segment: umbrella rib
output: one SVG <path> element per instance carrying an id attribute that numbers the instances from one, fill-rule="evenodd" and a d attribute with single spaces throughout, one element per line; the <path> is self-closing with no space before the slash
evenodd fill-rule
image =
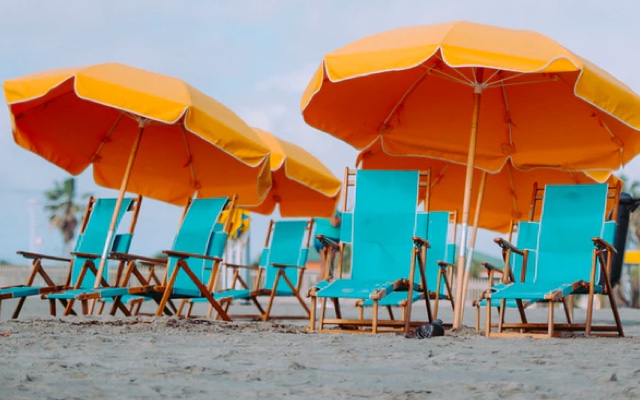
<path id="1" fill-rule="evenodd" d="M 445 172 L 448 169 L 449 165 L 450 164 L 445 164 L 445 165 L 439 172 L 437 176 L 433 179 L 429 188 L 430 190 L 434 188 L 437 184 L 442 179 Z"/>
<path id="2" fill-rule="evenodd" d="M 430 71 L 440 75 L 443 79 L 462 84 L 466 86 L 472 86 L 476 83 L 472 81 L 467 79 L 463 74 L 462 76 L 466 79 L 461 79 L 457 78 L 454 76 L 446 73 L 442 71 L 433 69 L 434 70 Z"/>
<path id="3" fill-rule="evenodd" d="M 621 153 L 623 148 L 623 144 L 622 140 L 615 135 L 604 121 L 598 117 L 599 122 L 605 129 L 609 134 L 612 140 L 615 144 L 619 146 L 619 150 Z"/>
<path id="4" fill-rule="evenodd" d="M 15 115 L 16 120 L 24 117 L 38 110 L 46 107 L 52 103 L 60 99 L 68 96 L 74 94 L 74 92 L 72 91 L 60 95 L 36 106 L 19 114 Z"/>
<path id="5" fill-rule="evenodd" d="M 501 86 L 502 90 L 502 96 L 506 114 L 506 119 L 508 131 L 509 141 L 510 146 L 513 146 L 512 125 L 512 123 L 509 104 L 506 91 L 506 87 L 503 85 Z"/>
<path id="6" fill-rule="evenodd" d="M 181 125 L 181 130 L 183 134 L 183 137 L 187 154 L 188 156 L 188 164 L 190 171 L 192 179 L 192 185 L 195 189 L 199 189 L 199 184 L 197 180 L 195 175 L 195 171 L 193 163 L 193 158 L 187 138 L 186 131 L 183 125 Z"/>
<path id="7" fill-rule="evenodd" d="M 121 112 L 115 120 L 111 127 L 101 142 L 97 149 L 91 157 L 91 162 L 95 162 L 95 161 L 100 159 L 100 154 L 104 146 L 109 140 L 109 139 L 115 130 L 115 129 L 124 115 L 125 114 Z"/>
<path id="8" fill-rule="evenodd" d="M 531 84 L 540 83 L 545 83 L 557 81 L 561 80 L 555 73 L 552 79 L 541 79 L 528 81 L 520 82 L 505 83 L 506 81 L 511 80 L 516 76 L 507 78 L 491 83 L 487 83 L 486 86 L 488 88 L 492 88 L 510 86 L 514 86 Z"/>
<path id="9" fill-rule="evenodd" d="M 513 204 L 515 215 L 520 215 L 519 213 L 517 201 L 517 197 L 515 189 L 513 177 L 513 173 L 512 169 L 510 165 L 507 166 L 508 170 L 508 173 L 509 181 L 511 192 L 511 197 Z"/>
<path id="10" fill-rule="evenodd" d="M 429 67 L 426 71 L 424 71 L 401 97 L 398 102 L 397 102 L 383 122 L 379 130 L 383 130 L 386 126 L 387 127 L 390 120 L 395 114 L 399 107 L 403 104 L 405 100 L 414 90 L 418 84 L 424 80 L 427 75 L 433 70 L 433 67 Z"/>

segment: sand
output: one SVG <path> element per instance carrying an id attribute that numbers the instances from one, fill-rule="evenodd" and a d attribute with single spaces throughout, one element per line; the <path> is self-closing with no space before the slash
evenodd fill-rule
<path id="1" fill-rule="evenodd" d="M 205 319 L 88 317 L 46 317 L 46 302 L 35 299 L 28 301 L 24 316 L 15 321 L 6 321 L 13 304 L 5 301 L 0 332 L 0 386 L 0 399 L 155 399 L 162 398 L 197 399 L 254 398 L 423 399 L 427 398 L 476 399 L 640 398 L 640 310 L 621 309 L 627 337 L 621 339 L 582 337 L 547 339 L 517 338 L 486 338 L 467 326 L 455 332 L 448 329 L 445 336 L 428 339 L 409 339 L 397 334 L 364 335 L 307 333 L 303 322 L 218 322 Z M 609 310 L 597 310 L 596 322 L 609 321 Z M 282 303 L 277 306 L 292 313 L 299 311 L 292 303 Z M 465 325 L 472 326 L 474 314 L 469 308 L 465 315 Z M 545 310 L 531 310 L 529 315 L 544 318 Z M 446 322 L 452 312 L 443 308 L 441 316 Z"/>

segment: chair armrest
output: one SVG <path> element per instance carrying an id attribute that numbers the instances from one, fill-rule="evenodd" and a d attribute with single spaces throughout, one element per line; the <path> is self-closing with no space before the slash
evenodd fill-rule
<path id="1" fill-rule="evenodd" d="M 301 268 L 305 268 L 305 266 L 302 266 L 290 264 L 272 263 L 269 264 L 272 266 L 278 268 L 296 268 L 300 269 Z"/>
<path id="2" fill-rule="evenodd" d="M 19 254 L 26 258 L 31 259 L 46 259 L 50 260 L 59 261 L 70 262 L 71 260 L 72 259 L 53 256 L 37 253 L 22 251 L 17 251 L 17 254 Z"/>
<path id="3" fill-rule="evenodd" d="M 335 249 L 339 249 L 339 243 L 323 235 L 316 235 L 316 238 L 326 247 L 332 247 Z"/>
<path id="4" fill-rule="evenodd" d="M 524 254 L 523 250 L 518 249 L 518 248 L 509 242 L 505 239 L 501 238 L 495 238 L 494 241 L 496 243 L 504 250 L 510 250 L 515 253 L 520 255 L 524 255 Z"/>
<path id="5" fill-rule="evenodd" d="M 430 246 L 429 242 L 425 239 L 420 237 L 413 237 L 412 240 L 413 240 L 415 245 L 419 247 L 425 246 L 423 247 L 429 248 Z"/>
<path id="6" fill-rule="evenodd" d="M 196 258 L 205 260 L 218 261 L 222 261 L 221 257 L 209 256 L 200 254 L 169 250 L 163 250 L 162 252 L 167 255 L 170 256 L 181 258 Z"/>
<path id="7" fill-rule="evenodd" d="M 603 249 L 605 249 L 614 253 L 615 254 L 617 254 L 617 251 L 614 246 L 609 243 L 603 239 L 601 238 L 596 237 L 592 238 L 593 241 L 595 246 L 602 250 Z"/>
<path id="8" fill-rule="evenodd" d="M 127 261 L 134 260 L 142 261 L 156 265 L 166 265 L 166 260 L 158 258 L 154 258 L 138 255 L 126 253 L 114 252 L 110 252 L 110 258 Z"/>
<path id="9" fill-rule="evenodd" d="M 99 258 L 102 256 L 99 254 L 93 253 L 75 252 L 71 252 L 72 255 L 83 258 L 87 258 L 94 259 Z"/>
<path id="10" fill-rule="evenodd" d="M 223 264 L 227 267 L 232 268 L 240 268 L 252 270 L 257 270 L 261 267 L 257 266 L 245 265 L 229 263 L 227 263 Z"/>
<path id="11" fill-rule="evenodd" d="M 444 269 L 449 268 L 454 268 L 454 270 L 456 266 L 454 264 L 444 261 L 441 260 L 437 261 L 438 266 Z"/>
<path id="12" fill-rule="evenodd" d="M 505 271 L 501 268 L 493 265 L 493 264 L 486 262 L 482 262 L 481 265 L 485 267 L 488 271 L 492 271 L 496 273 L 503 274 L 504 272 Z"/>

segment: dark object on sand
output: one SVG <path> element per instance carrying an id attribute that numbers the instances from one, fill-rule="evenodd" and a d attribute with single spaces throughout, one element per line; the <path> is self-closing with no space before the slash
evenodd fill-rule
<path id="1" fill-rule="evenodd" d="M 610 276 L 611 285 L 613 286 L 617 285 L 620 281 L 625 249 L 629 228 L 631 213 L 633 213 L 640 204 L 640 198 L 633 198 L 629 193 L 622 192 L 620 195 L 619 205 L 617 221 L 617 228 L 615 238 L 614 247 L 617 249 L 618 253 L 613 255 L 613 259 Z"/>
<path id="2" fill-rule="evenodd" d="M 429 338 L 437 336 L 444 336 L 444 329 L 442 320 L 436 319 L 431 323 L 418 326 L 415 330 L 415 336 L 419 339 Z"/>

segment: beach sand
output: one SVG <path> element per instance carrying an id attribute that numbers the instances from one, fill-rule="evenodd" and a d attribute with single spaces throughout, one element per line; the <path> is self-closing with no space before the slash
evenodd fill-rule
<path id="1" fill-rule="evenodd" d="M 422 399 L 426 398 L 479 399 L 640 398 L 640 310 L 621 309 L 626 338 L 582 337 L 547 339 L 517 338 L 486 338 L 473 330 L 474 312 L 470 307 L 465 314 L 465 326 L 456 332 L 448 330 L 445 336 L 428 339 L 409 339 L 397 334 L 359 335 L 306 333 L 304 322 L 239 322 L 227 323 L 201 319 L 186 320 L 169 317 L 45 317 L 48 302 L 30 299 L 20 320 L 6 321 L 13 305 L 11 301 L 4 301 L 3 320 L 0 325 L 0 342 L 0 399 L 152 399 L 164 398 L 197 399 L 252 398 Z M 610 322 L 610 310 L 597 310 L 594 322 Z M 277 307 L 293 314 L 299 311 L 293 303 L 282 302 Z M 530 316 L 544 320 L 546 310 L 530 310 Z M 440 315 L 445 322 L 451 317 L 451 309 L 443 308 Z"/>

